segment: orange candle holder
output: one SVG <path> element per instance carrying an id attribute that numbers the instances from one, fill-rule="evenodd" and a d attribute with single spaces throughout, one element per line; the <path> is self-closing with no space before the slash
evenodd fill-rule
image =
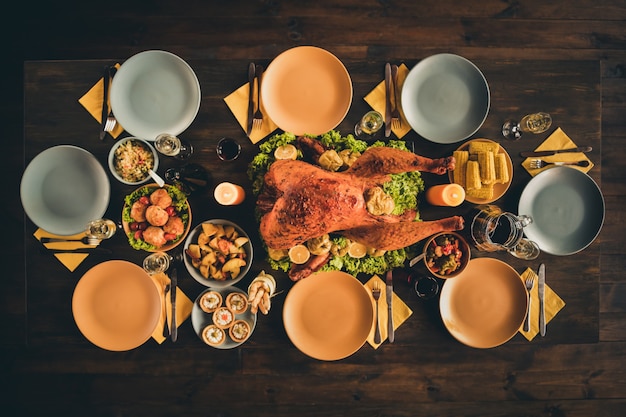
<path id="1" fill-rule="evenodd" d="M 240 204 L 244 201 L 245 197 L 245 193 L 244 188 L 238 185 L 228 182 L 223 182 L 218 184 L 214 192 L 214 196 L 217 202 L 222 205 L 236 205 Z"/>
<path id="2" fill-rule="evenodd" d="M 465 200 L 465 190 L 461 185 L 453 183 L 451 184 L 446 184 L 431 186 L 426 192 L 426 199 L 431 205 L 457 207 Z"/>

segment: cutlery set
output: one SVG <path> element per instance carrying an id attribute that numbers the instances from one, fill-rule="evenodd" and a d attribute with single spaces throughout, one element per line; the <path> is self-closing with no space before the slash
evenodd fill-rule
<path id="1" fill-rule="evenodd" d="M 393 318 L 393 309 L 392 305 L 393 289 L 393 275 L 391 270 L 386 273 L 386 295 L 385 300 L 387 304 L 388 316 L 388 322 L 387 326 L 388 330 L 388 339 L 390 343 L 394 343 L 395 337 Z M 378 344 L 381 343 L 381 338 L 379 316 L 379 308 L 378 304 L 381 294 L 381 288 L 378 287 L 378 283 L 374 283 L 374 287 L 372 289 L 372 295 L 374 299 L 376 307 L 375 308 L 375 327 L 374 342 Z"/>
<path id="2" fill-rule="evenodd" d="M 539 331 L 541 336 L 545 336 L 546 332 L 545 298 L 545 264 L 541 263 L 537 271 L 538 281 L 539 315 Z M 531 292 L 534 287 L 534 277 L 530 277 L 526 279 L 525 284 L 528 294 L 528 304 L 527 313 L 523 328 L 525 332 L 530 330 L 531 314 Z"/>
<path id="3" fill-rule="evenodd" d="M 263 116 L 260 105 L 261 101 L 260 91 L 261 93 L 261 80 L 263 73 L 263 67 L 260 65 L 256 65 L 253 63 L 249 63 L 248 73 L 249 95 L 247 118 L 247 134 L 250 135 L 253 129 L 258 129 L 262 127 Z M 256 110 L 255 112 L 254 91 L 255 78 L 257 81 L 257 103 Z"/>
<path id="4" fill-rule="evenodd" d="M 399 109 L 398 73 L 398 66 L 386 62 L 385 69 L 385 138 L 390 136 L 392 127 L 398 129 L 402 126 Z"/>

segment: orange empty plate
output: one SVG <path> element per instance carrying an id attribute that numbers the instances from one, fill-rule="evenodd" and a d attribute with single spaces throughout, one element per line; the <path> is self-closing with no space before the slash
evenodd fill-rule
<path id="1" fill-rule="evenodd" d="M 318 272 L 298 282 L 289 291 L 284 303 L 283 320 L 288 337 L 297 348 L 308 356 L 321 360 L 340 360 L 354 353 L 365 343 L 373 324 L 373 306 L 369 295 L 363 284 L 354 277 L 346 273 L 338 271 Z"/>
<path id="2" fill-rule="evenodd" d="M 528 302 L 526 289 L 518 273 L 509 265 L 499 260 L 491 258 L 477 258 L 472 260 L 461 274 L 446 281 L 441 292 L 440 301 L 440 312 L 445 326 L 452 335 L 460 342 L 475 348 L 490 348 L 503 344 L 515 335 L 523 322 L 526 312 Z"/>
<path id="3" fill-rule="evenodd" d="M 97 346 L 110 351 L 123 351 L 135 348 L 147 341 L 156 327 L 161 311 L 161 301 L 158 290 L 149 275 L 140 267 L 127 261 L 113 260 L 95 266 L 85 273 L 78 283 L 73 294 L 72 309 L 75 321 L 79 329 L 88 340 Z"/>
<path id="4" fill-rule="evenodd" d="M 321 135 L 338 126 L 347 114 L 351 104 L 353 92 L 350 76 L 344 65 L 336 56 L 321 48 L 309 46 L 291 48 L 277 56 L 269 65 L 263 76 L 261 86 L 261 97 L 269 118 L 282 130 L 298 135 Z"/>

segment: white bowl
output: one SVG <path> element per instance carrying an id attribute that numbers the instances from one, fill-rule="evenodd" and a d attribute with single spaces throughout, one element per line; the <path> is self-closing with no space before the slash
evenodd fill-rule
<path id="1" fill-rule="evenodd" d="M 156 172 L 159 164 L 159 157 L 155 148 L 147 141 L 134 137 L 129 137 L 118 140 L 112 147 L 108 156 L 108 166 L 113 176 L 119 181 L 128 185 L 141 185 L 152 179 L 146 170 L 145 175 L 141 180 L 135 181 L 130 181 L 122 177 L 115 167 L 115 151 L 123 144 L 132 141 L 139 143 L 149 149 L 152 154 L 154 159 L 154 163 L 151 169 Z"/>
<path id="2" fill-rule="evenodd" d="M 452 54 L 437 54 L 424 59 L 411 69 L 402 87 L 401 98 L 402 109 L 409 124 L 419 135 L 432 142 L 446 144 L 458 142 L 471 136 L 481 127 L 487 116 L 490 105 L 490 92 L 486 79 L 477 66 L 465 58 Z"/>
<path id="3" fill-rule="evenodd" d="M 88 222 L 103 217 L 109 204 L 110 192 L 110 183 L 105 170 L 93 155 L 84 149 L 70 145 L 59 145 L 43 151 L 32 160 L 26 168 L 22 177 L 20 191 L 22 204 L 27 215 L 37 226 L 51 233 L 62 235 L 71 235 L 85 231 Z"/>
<path id="4" fill-rule="evenodd" d="M 181 58 L 169 52 L 158 50 L 140 52 L 126 60 L 120 67 L 113 78 L 110 93 L 111 107 L 119 123 L 133 136 L 153 141 L 159 134 L 166 133 L 178 135 L 189 127 L 197 115 L 201 101 L 200 85 L 196 75 L 190 66 Z"/>
<path id="5" fill-rule="evenodd" d="M 205 278 L 201 275 L 200 271 L 193 266 L 189 256 L 185 253 L 190 244 L 194 244 L 198 242 L 198 237 L 202 231 L 201 223 L 195 227 L 188 235 L 185 241 L 183 251 L 184 263 L 190 275 L 199 283 L 208 287 L 221 288 L 232 286 L 241 280 L 247 273 L 250 269 L 253 259 L 253 249 L 252 244 L 248 235 L 241 227 L 234 223 L 223 219 L 213 219 L 204 221 L 203 223 L 209 223 L 234 226 L 240 236 L 248 238 L 248 242 L 243 245 L 245 251 L 247 256 L 246 265 L 242 267 L 238 276 L 232 279 L 224 280 L 218 280 L 211 278 Z"/>

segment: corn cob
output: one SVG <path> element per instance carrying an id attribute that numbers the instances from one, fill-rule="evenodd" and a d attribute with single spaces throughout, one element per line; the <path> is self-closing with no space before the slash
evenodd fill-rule
<path id="1" fill-rule="evenodd" d="M 468 160 L 467 164 L 466 177 L 466 183 L 465 187 L 467 191 L 478 189 L 482 187 L 480 176 L 480 170 L 478 161 Z"/>
<path id="2" fill-rule="evenodd" d="M 487 152 L 491 151 L 495 156 L 499 151 L 499 144 L 495 142 L 489 141 L 473 141 L 469 143 L 469 154 L 477 154 L 481 152 Z"/>
<path id="3" fill-rule="evenodd" d="M 458 184 L 465 188 L 466 185 L 466 178 L 467 162 L 469 158 L 469 153 L 466 151 L 454 151 L 453 156 L 455 159 L 455 168 L 453 171 L 453 182 Z"/>
<path id="4" fill-rule="evenodd" d="M 494 190 L 492 186 L 486 186 L 488 187 L 483 187 L 479 189 L 476 189 L 468 190 L 467 193 L 468 196 L 480 199 L 490 200 L 493 198 L 494 194 Z"/>
<path id="5" fill-rule="evenodd" d="M 495 156 L 495 183 L 499 183 L 504 184 L 509 181 L 509 175 L 507 161 L 504 153 L 500 153 Z"/>
<path id="6" fill-rule="evenodd" d="M 478 153 L 478 161 L 480 169 L 480 178 L 482 183 L 487 185 L 494 184 L 496 177 L 494 155 L 493 151 L 482 152 L 482 151 Z"/>

